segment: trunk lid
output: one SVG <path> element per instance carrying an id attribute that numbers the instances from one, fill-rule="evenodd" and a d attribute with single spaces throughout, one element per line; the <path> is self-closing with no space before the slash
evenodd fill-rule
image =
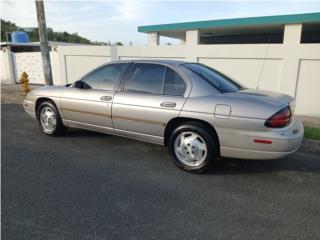
<path id="1" fill-rule="evenodd" d="M 291 111 L 292 115 L 294 111 L 294 101 L 293 97 L 285 94 L 277 93 L 269 91 L 252 89 L 245 89 L 240 91 L 221 94 L 221 100 L 226 104 L 231 106 L 231 115 L 236 116 L 250 118 L 264 119 L 268 119 L 274 114 L 288 106 L 290 106 Z"/>
<path id="2" fill-rule="evenodd" d="M 281 103 L 285 106 L 290 105 L 292 105 L 294 98 L 288 95 L 274 92 L 270 91 L 263 90 L 249 89 L 245 89 L 237 92 L 229 93 L 226 94 L 236 95 L 240 95 L 244 97 L 247 97 L 253 100 L 257 99 L 262 100 L 271 101 L 279 103 Z"/>

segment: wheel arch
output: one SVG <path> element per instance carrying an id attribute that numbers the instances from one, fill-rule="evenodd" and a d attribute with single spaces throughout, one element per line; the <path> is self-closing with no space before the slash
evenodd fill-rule
<path id="1" fill-rule="evenodd" d="M 58 112 L 60 110 L 58 109 L 56 104 L 55 104 L 54 100 L 48 97 L 41 97 L 37 98 L 37 99 L 35 103 L 35 111 L 37 119 L 38 117 L 38 109 L 41 104 L 46 101 L 48 101 L 52 103 L 57 108 Z"/>
<path id="2" fill-rule="evenodd" d="M 174 129 L 180 125 L 189 122 L 193 122 L 198 123 L 202 125 L 207 129 L 209 130 L 212 135 L 213 136 L 214 136 L 217 141 L 219 147 L 218 148 L 220 152 L 220 145 L 219 138 L 217 132 L 214 127 L 209 123 L 203 120 L 198 119 L 194 118 L 181 117 L 177 117 L 172 119 L 166 124 L 164 136 L 164 145 L 167 145 L 171 134 Z"/>

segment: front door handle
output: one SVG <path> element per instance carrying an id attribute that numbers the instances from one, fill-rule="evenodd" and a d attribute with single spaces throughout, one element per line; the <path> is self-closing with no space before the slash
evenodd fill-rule
<path id="1" fill-rule="evenodd" d="M 105 101 L 111 101 L 112 99 L 112 97 L 110 96 L 102 96 L 100 99 L 100 100 Z"/>
<path id="2" fill-rule="evenodd" d="M 162 102 L 160 105 L 160 106 L 165 107 L 172 108 L 176 107 L 176 103 L 174 102 Z"/>

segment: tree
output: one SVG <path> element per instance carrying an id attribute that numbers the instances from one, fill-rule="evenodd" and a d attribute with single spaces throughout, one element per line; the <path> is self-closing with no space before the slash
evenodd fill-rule
<path id="1" fill-rule="evenodd" d="M 48 40 L 50 41 L 63 42 L 74 43 L 85 44 L 106 45 L 108 44 L 104 42 L 92 42 L 88 39 L 81 36 L 77 33 L 75 33 L 71 34 L 65 31 L 63 32 L 55 32 L 52 28 L 48 27 L 47 28 Z M 5 42 L 7 41 L 6 36 L 6 32 L 21 31 L 24 29 L 20 27 L 9 21 L 4 21 L 6 20 L 1 19 L 1 42 Z M 38 42 L 39 40 L 39 32 L 38 28 L 32 28 L 32 30 L 28 32 L 29 38 L 31 42 Z"/>
<path id="2" fill-rule="evenodd" d="M 6 42 L 7 40 L 7 38 L 6 33 L 9 32 L 18 31 L 19 29 L 15 24 L 10 22 L 11 21 L 6 21 L 1 19 L 1 42 Z"/>

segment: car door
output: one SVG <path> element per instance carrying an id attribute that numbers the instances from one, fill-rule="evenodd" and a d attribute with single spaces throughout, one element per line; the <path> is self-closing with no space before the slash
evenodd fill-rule
<path id="1" fill-rule="evenodd" d="M 150 63 L 135 63 L 126 80 L 120 90 L 116 94 L 113 101 L 112 112 L 112 116 L 115 133 L 144 140 L 161 144 L 163 143 L 164 130 L 167 123 L 170 119 L 178 116 L 186 99 L 187 91 L 186 92 L 187 85 L 181 76 L 173 69 L 165 65 Z"/>
<path id="2" fill-rule="evenodd" d="M 69 126 L 74 126 L 92 129 L 102 128 L 106 130 L 112 130 L 113 126 L 111 116 L 111 111 L 112 101 L 115 93 L 115 89 L 121 78 L 129 65 L 128 63 L 114 63 L 105 65 L 91 72 L 80 80 L 90 87 L 88 88 L 77 88 L 74 83 L 67 90 L 62 93 L 61 100 L 62 110 L 64 119 L 66 120 Z"/>

